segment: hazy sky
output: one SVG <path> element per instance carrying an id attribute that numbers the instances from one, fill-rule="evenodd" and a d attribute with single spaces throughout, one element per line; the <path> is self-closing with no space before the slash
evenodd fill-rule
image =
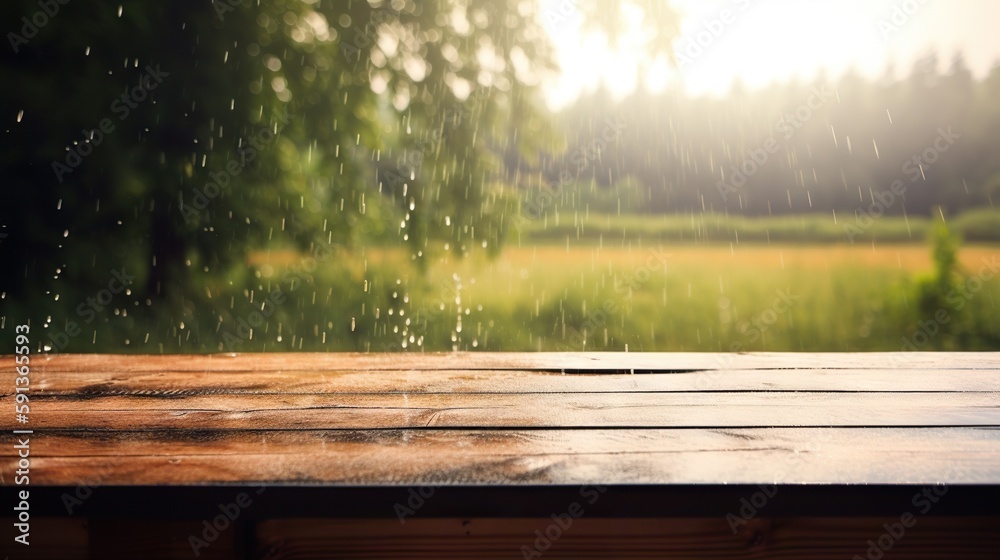
<path id="1" fill-rule="evenodd" d="M 636 88 L 637 79 L 644 79 L 654 91 L 679 78 L 689 93 L 725 94 L 736 77 L 751 88 L 789 79 L 796 75 L 809 79 L 825 68 L 827 76 L 836 77 L 852 66 L 868 75 L 881 75 L 892 62 L 898 75 L 909 71 L 914 61 L 936 50 L 946 68 L 955 52 L 961 50 L 974 73 L 983 75 L 1000 59 L 1000 35 L 995 28 L 1000 19 L 1000 0 L 672 0 L 673 5 L 683 11 L 682 35 L 674 44 L 678 56 L 687 56 L 683 68 L 673 70 L 663 61 L 645 61 L 637 34 L 631 34 L 617 50 L 611 52 L 599 38 L 582 35 L 579 16 L 573 8 L 577 0 L 543 0 L 542 18 L 559 49 L 559 61 L 564 74 L 545 88 L 547 99 L 553 109 L 571 102 L 582 90 L 594 88 L 602 79 L 616 95 L 623 95 Z M 729 10 L 725 22 L 722 18 L 724 10 Z"/>

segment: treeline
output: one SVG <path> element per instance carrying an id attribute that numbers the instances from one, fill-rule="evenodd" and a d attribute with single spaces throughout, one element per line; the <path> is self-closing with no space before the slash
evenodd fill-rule
<path id="1" fill-rule="evenodd" d="M 759 91 L 745 91 L 738 86 L 725 98 L 689 97 L 672 90 L 657 95 L 641 90 L 617 103 L 603 90 L 583 97 L 559 116 L 567 136 L 568 151 L 541 162 L 543 181 L 521 181 L 529 208 L 546 191 L 557 196 L 563 209 L 595 210 L 594 203 L 604 211 L 667 213 L 699 212 L 738 213 L 751 216 L 829 212 L 860 214 L 877 202 L 890 215 L 930 215 L 939 205 L 952 214 L 979 207 L 991 207 L 1000 187 L 1000 147 L 995 141 L 995 131 L 1000 130 L 1000 66 L 978 81 L 958 55 L 945 70 L 934 55 L 917 62 L 906 78 L 867 79 L 850 72 L 832 83 L 821 78 L 809 83 L 787 83 Z M 569 189 L 564 180 L 568 171 L 574 179 Z M 609 123 L 618 123 L 609 142 Z"/>
<path id="2" fill-rule="evenodd" d="M 854 244 L 923 242 L 929 238 L 934 224 L 941 217 L 897 216 L 873 219 L 867 227 L 859 227 L 853 217 L 836 221 L 829 216 L 817 214 L 786 215 L 767 217 L 699 212 L 688 214 L 601 214 L 592 212 L 560 220 L 537 221 L 522 229 L 520 239 L 526 243 L 586 243 L 612 246 L 645 243 L 790 243 L 794 244 L 839 243 Z M 947 218 L 947 229 L 955 239 L 973 243 L 1000 243 L 1000 211 L 980 209 Z"/>

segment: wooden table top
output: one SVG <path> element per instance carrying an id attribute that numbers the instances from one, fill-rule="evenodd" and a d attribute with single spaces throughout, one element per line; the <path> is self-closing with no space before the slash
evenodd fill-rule
<path id="1" fill-rule="evenodd" d="M 787 487 L 788 511 L 804 511 L 822 499 L 829 512 L 842 511 L 851 499 L 903 500 L 922 484 L 965 489 L 965 498 L 951 500 L 955 513 L 974 513 L 976 500 L 1000 489 L 1000 353 L 828 354 L 660 354 L 638 353 L 455 354 L 236 354 L 153 356 L 121 355 L 61 355 L 32 357 L 29 424 L 15 423 L 13 381 L 2 386 L 0 483 L 10 491 L 17 462 L 14 430 L 31 429 L 31 488 L 45 490 L 89 485 L 121 500 L 136 488 L 167 498 L 215 492 L 230 496 L 233 486 L 279 488 L 281 507 L 300 504 L 304 513 L 318 513 L 317 496 L 358 499 L 354 513 L 380 516 L 378 502 L 390 503 L 414 488 L 435 488 L 441 514 L 513 500 L 530 501 L 542 492 L 592 485 L 621 488 L 620 499 L 602 501 L 609 510 L 634 506 L 640 515 L 710 513 L 714 499 L 724 502 L 757 484 Z M 669 497 L 686 496 L 685 507 L 661 502 Z M 511 505 L 510 515 L 531 510 Z"/>

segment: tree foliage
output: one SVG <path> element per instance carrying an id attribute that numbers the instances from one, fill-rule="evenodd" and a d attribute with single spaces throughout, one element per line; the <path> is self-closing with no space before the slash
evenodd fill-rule
<path id="1" fill-rule="evenodd" d="M 302 251 L 349 247 L 379 232 L 397 235 L 419 260 L 436 251 L 466 252 L 472 245 L 500 248 L 518 205 L 503 169 L 507 157 L 531 158 L 555 140 L 548 121 L 538 108 L 536 88 L 555 67 L 536 3 L 517 0 L 197 0 L 47 3 L 58 9 L 40 16 L 38 0 L 10 0 L 0 8 L 11 48 L 0 54 L 0 68 L 6 85 L 1 92 L 3 185 L 0 295 L 20 314 L 74 319 L 74 306 L 108 282 L 112 270 L 127 269 L 136 280 L 114 306 L 134 315 L 157 307 L 181 322 L 209 305 L 226 321 L 234 305 L 218 301 L 218 293 L 248 284 L 247 256 L 255 250 L 286 247 Z"/>

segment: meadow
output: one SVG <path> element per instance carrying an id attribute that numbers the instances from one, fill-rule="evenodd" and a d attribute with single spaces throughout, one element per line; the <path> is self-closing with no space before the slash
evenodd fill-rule
<path id="1" fill-rule="evenodd" d="M 870 213 L 870 209 L 858 208 L 855 213 L 820 215 L 815 214 L 782 216 L 746 217 L 712 213 L 672 214 L 603 214 L 577 210 L 551 212 L 540 218 L 527 221 L 518 232 L 517 238 L 524 243 L 584 242 L 601 244 L 626 242 L 641 239 L 651 242 L 672 243 L 743 243 L 747 242 L 770 243 L 843 243 L 847 244 L 882 243 L 924 243 L 934 222 L 940 219 L 917 216 L 884 216 Z M 948 227 L 968 243 L 1000 243 L 1000 210 L 978 209 L 947 219 Z"/>
<path id="2" fill-rule="evenodd" d="M 206 301 L 188 303 L 186 315 L 144 325 L 119 316 L 74 339 L 70 352 L 106 348 L 129 352 L 305 351 L 823 351 L 1000 350 L 1000 277 L 987 265 L 1000 259 L 1000 243 L 964 242 L 957 254 L 956 287 L 930 303 L 920 301 L 920 285 L 933 284 L 936 263 L 927 237 L 928 221 L 909 219 L 910 231 L 920 231 L 906 242 L 874 241 L 848 243 L 825 234 L 785 233 L 797 242 L 774 240 L 776 230 L 756 222 L 733 230 L 740 238 L 720 240 L 711 236 L 735 225 L 724 217 L 704 217 L 704 223 L 687 221 L 689 227 L 706 233 L 700 238 L 669 241 L 656 223 L 677 234 L 686 218 L 590 217 L 594 222 L 632 224 L 616 237 L 581 232 L 579 239 L 553 235 L 543 224 L 530 224 L 496 256 L 483 249 L 461 258 L 441 251 L 422 269 L 413 265 L 412 248 L 384 243 L 350 249 L 342 247 L 307 271 L 302 254 L 279 247 L 252 255 L 248 264 L 225 279 L 205 278 Z M 907 230 L 903 219 L 883 218 L 870 230 L 879 232 Z M 785 223 L 820 232 L 824 218 L 785 219 Z"/>
<path id="3" fill-rule="evenodd" d="M 508 248 L 495 262 L 479 258 L 439 263 L 428 272 L 428 288 L 408 292 L 407 310 L 417 319 L 378 349 L 403 344 L 403 333 L 410 348 L 423 337 L 422 347 L 429 349 L 547 350 L 682 351 L 852 351 L 908 349 L 907 340 L 918 350 L 1000 348 L 1000 279 L 971 284 L 943 307 L 949 318 L 939 324 L 932 316 L 923 318 L 913 298 L 915 279 L 932 271 L 930 250 L 923 244 L 844 245 L 792 244 L 688 245 L 635 245 L 630 247 L 533 246 Z M 997 246 L 971 245 L 960 250 L 960 264 L 973 277 L 983 264 L 1000 256 Z M 387 254 L 377 260 L 392 261 Z"/>
<path id="4" fill-rule="evenodd" d="M 934 219 L 908 217 L 837 221 L 819 215 L 752 219 L 706 214 L 683 216 L 612 215 L 555 213 L 523 226 L 496 259 L 480 253 L 460 259 L 445 254 L 419 274 L 406 265 L 408 250 L 371 248 L 364 255 L 369 301 L 360 318 L 355 308 L 351 341 L 358 350 L 422 350 L 475 349 L 505 351 L 726 351 L 808 351 L 979 350 L 1000 348 L 1000 282 L 983 263 L 995 263 L 1000 252 L 1000 213 L 979 210 L 948 221 L 948 229 L 966 241 L 958 252 L 957 281 L 962 286 L 930 308 L 920 302 L 919 284 L 933 281 L 935 265 L 929 235 Z M 844 236 L 848 223 L 862 229 L 851 244 Z"/>

